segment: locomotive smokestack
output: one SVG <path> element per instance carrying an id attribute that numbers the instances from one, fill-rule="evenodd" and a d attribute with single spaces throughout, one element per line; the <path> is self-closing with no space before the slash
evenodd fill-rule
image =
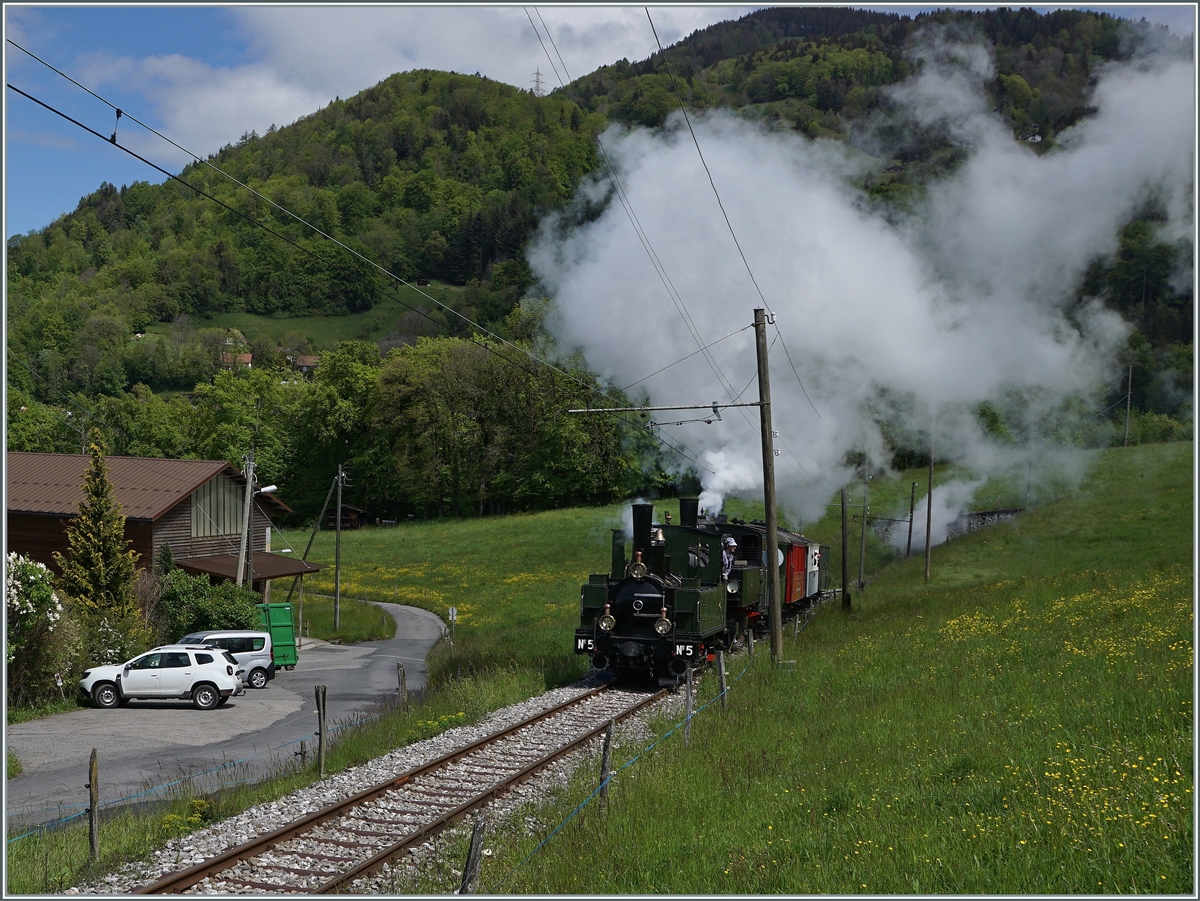
<path id="1" fill-rule="evenodd" d="M 633 522 L 633 550 L 649 551 L 651 544 L 651 539 L 650 535 L 653 518 L 653 504 L 632 504 Z"/>
<path id="2" fill-rule="evenodd" d="M 699 498 L 680 498 L 679 502 L 680 506 L 680 515 L 681 525 L 685 527 L 693 528 L 697 527 Z"/>

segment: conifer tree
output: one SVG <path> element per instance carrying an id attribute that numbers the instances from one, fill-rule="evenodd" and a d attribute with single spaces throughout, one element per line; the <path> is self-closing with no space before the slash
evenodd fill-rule
<path id="1" fill-rule="evenodd" d="M 104 617 L 113 622 L 123 621 L 138 609 L 134 589 L 138 553 L 132 549 L 124 534 L 125 518 L 121 513 L 109 479 L 102 436 L 98 429 L 93 429 L 90 436 L 89 451 L 91 458 L 85 476 L 83 501 L 78 515 L 67 528 L 68 552 L 66 557 L 55 551 L 54 558 L 62 573 L 59 579 L 60 589 L 78 605 L 78 609 L 87 617 Z"/>

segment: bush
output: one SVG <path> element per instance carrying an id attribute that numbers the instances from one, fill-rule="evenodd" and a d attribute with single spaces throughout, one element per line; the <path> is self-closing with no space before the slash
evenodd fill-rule
<path id="1" fill-rule="evenodd" d="M 58 693 L 57 675 L 65 682 L 74 675 L 72 663 L 78 631 L 74 628 L 53 586 L 53 575 L 43 564 L 11 552 L 7 559 L 6 587 L 7 601 L 6 656 L 8 682 L 8 699 L 10 704 L 34 704 Z"/>
<path id="2" fill-rule="evenodd" d="M 257 594 L 230 582 L 224 582 L 212 585 L 205 576 L 192 577 L 180 569 L 171 569 L 162 576 L 162 588 L 155 610 L 154 618 L 157 630 L 164 641 L 174 641 L 190 632 L 213 629 L 239 629 L 256 628 L 260 622 L 257 606 L 260 600 Z"/>
<path id="3" fill-rule="evenodd" d="M 1181 421 L 1164 414 L 1133 410 L 1131 416 L 1129 426 L 1129 445 L 1193 440 L 1193 424 L 1191 420 Z M 1118 431 L 1118 443 L 1123 443 L 1124 433 L 1123 428 Z"/>

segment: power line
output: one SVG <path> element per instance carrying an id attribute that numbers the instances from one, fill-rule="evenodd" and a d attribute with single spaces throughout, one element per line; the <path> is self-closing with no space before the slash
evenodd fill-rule
<path id="1" fill-rule="evenodd" d="M 456 316 L 475 329 L 503 345 L 509 346 L 550 370 L 559 374 L 606 399 L 612 400 L 604 391 L 538 357 L 530 351 L 502 338 L 425 292 L 407 282 L 320 229 L 208 162 L 200 161 L 198 157 L 169 139 L 163 138 L 177 147 L 236 184 L 307 227 L 320 236 L 365 262 L 389 278 L 406 286 L 442 309 Z M 93 135 L 109 143 L 210 200 L 238 215 L 252 224 L 306 253 L 315 256 L 312 250 L 308 249 L 187 182 L 134 152 L 129 148 L 116 142 L 115 136 L 108 138 L 57 109 L 9 83 L 9 88 Z M 686 445 L 677 446 L 651 431 L 642 424 L 620 418 L 630 426 L 646 430 L 657 441 L 699 466 L 709 469 L 689 453 Z M 419 309 L 408 304 L 375 285 L 373 290 L 418 313 L 438 325 L 442 325 Z M 495 349 L 471 335 L 470 340 L 495 353 Z M 520 365 L 506 357 L 496 354 L 513 365 Z M 132 121 L 139 122 L 135 117 L 129 116 Z M 72 83 L 79 84 L 65 75 Z"/>
<path id="2" fill-rule="evenodd" d="M 668 61 L 664 59 L 667 70 L 682 113 L 725 222 L 744 265 L 759 296 L 772 319 L 780 338 L 794 374 L 806 398 L 819 417 L 820 413 L 809 398 L 791 358 L 773 312 L 761 289 L 746 257 L 720 197 L 710 170 L 702 152 L 677 84 L 672 67 Z M 655 27 L 647 7 L 643 7 L 652 29 L 660 54 L 664 52 Z"/>

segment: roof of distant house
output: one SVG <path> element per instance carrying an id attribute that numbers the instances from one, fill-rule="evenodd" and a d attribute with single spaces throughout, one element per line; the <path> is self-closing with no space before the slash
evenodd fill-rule
<path id="1" fill-rule="evenodd" d="M 105 458 L 114 495 L 126 519 L 148 521 L 156 520 L 203 484 L 222 473 L 241 479 L 242 472 L 226 461 L 110 456 Z M 7 510 L 13 512 L 59 515 L 77 515 L 84 497 L 83 484 L 91 455 L 7 452 Z M 272 494 L 263 495 L 290 513 L 290 509 Z"/>

